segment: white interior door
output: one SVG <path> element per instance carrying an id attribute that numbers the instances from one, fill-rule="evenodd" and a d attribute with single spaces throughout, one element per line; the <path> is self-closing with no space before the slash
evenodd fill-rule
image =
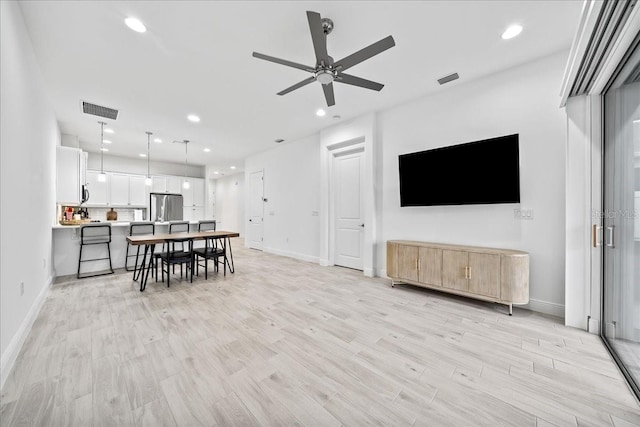
<path id="1" fill-rule="evenodd" d="M 359 150 L 345 154 L 337 154 L 334 158 L 333 176 L 335 203 L 335 234 L 334 261 L 336 265 L 363 270 L 364 224 L 362 193 L 364 178 L 364 150 Z"/>
<path id="2" fill-rule="evenodd" d="M 263 246 L 263 211 L 264 207 L 263 194 L 264 189 L 263 182 L 263 171 L 258 171 L 250 174 L 250 191 L 249 214 L 249 225 L 248 229 L 249 245 L 250 248 L 262 250 Z"/>

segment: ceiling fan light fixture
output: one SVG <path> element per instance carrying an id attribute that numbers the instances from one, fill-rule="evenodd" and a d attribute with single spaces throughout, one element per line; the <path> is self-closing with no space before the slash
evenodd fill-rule
<path id="1" fill-rule="evenodd" d="M 332 83 L 334 79 L 334 76 L 332 72 L 328 70 L 321 70 L 316 73 L 315 77 L 321 84 L 326 85 Z"/>

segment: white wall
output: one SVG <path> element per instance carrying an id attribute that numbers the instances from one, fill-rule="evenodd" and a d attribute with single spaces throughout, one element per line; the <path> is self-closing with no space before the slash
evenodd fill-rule
<path id="1" fill-rule="evenodd" d="M 312 261 L 319 261 L 319 250 L 320 226 L 318 213 L 320 209 L 320 170 L 319 141 L 318 136 L 314 135 L 284 144 L 273 149 L 247 158 L 245 162 L 246 206 L 249 206 L 249 177 L 252 172 L 264 169 L 264 197 L 268 200 L 264 205 L 264 231 L 263 250 L 274 253 Z M 245 217 L 245 226 L 248 222 L 248 217 Z"/>
<path id="2" fill-rule="evenodd" d="M 224 177 L 215 180 L 215 217 L 217 224 L 217 229 L 221 230 L 234 231 L 239 232 L 241 236 L 244 236 L 245 224 L 245 179 L 244 172 Z"/>
<path id="3" fill-rule="evenodd" d="M 52 109 L 46 95 L 43 82 L 18 3 L 3 0 L 0 4 L 0 112 L 0 172 L 1 180 L 0 227 L 0 313 L 1 381 L 3 385 L 52 281 L 52 226 L 55 222 L 55 147 L 60 144 L 60 132 Z M 24 295 L 20 294 L 20 282 L 24 283 Z"/>
<path id="4" fill-rule="evenodd" d="M 530 304 L 533 309 L 562 316 L 564 312 L 565 220 L 565 158 L 566 117 L 559 107 L 559 89 L 568 52 L 563 52 L 478 80 L 457 86 L 435 95 L 379 113 L 379 135 L 382 151 L 382 240 L 404 239 L 516 249 L 530 252 Z M 399 197 L 398 155 L 515 133 L 520 134 L 520 156 L 521 204 L 419 207 L 401 208 Z M 514 208 L 533 209 L 533 220 L 515 220 Z M 385 247 L 380 244 L 378 269 L 383 270 Z M 443 176 L 441 181 L 424 185 L 443 185 L 455 176 L 455 170 L 451 170 L 451 177 Z"/>

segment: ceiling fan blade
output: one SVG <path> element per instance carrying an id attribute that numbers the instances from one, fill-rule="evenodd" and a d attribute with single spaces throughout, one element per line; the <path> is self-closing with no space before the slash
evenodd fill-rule
<path id="1" fill-rule="evenodd" d="M 334 81 L 341 83 L 357 86 L 373 90 L 379 91 L 385 86 L 379 83 L 361 78 L 347 74 L 339 73 Z"/>
<path id="2" fill-rule="evenodd" d="M 396 45 L 392 36 L 389 36 L 360 50 L 334 63 L 334 67 L 340 71 L 346 70 Z"/>
<path id="3" fill-rule="evenodd" d="M 252 56 L 261 59 L 276 63 L 287 66 L 295 68 L 309 72 L 314 72 L 315 70 L 314 68 L 301 64 L 286 60 L 266 55 L 257 52 L 253 52 Z"/>
<path id="4" fill-rule="evenodd" d="M 285 89 L 277 94 L 278 95 L 284 95 L 290 92 L 306 85 L 315 81 L 317 77 L 313 76 L 312 76 L 290 87 Z"/>
<path id="5" fill-rule="evenodd" d="M 323 84 L 322 86 L 327 104 L 328 107 L 335 105 L 335 101 L 334 94 L 333 85 L 334 84 L 330 83 L 325 85 Z"/>
<path id="6" fill-rule="evenodd" d="M 316 12 L 307 11 L 307 16 L 316 58 L 318 64 L 323 63 L 326 65 L 330 65 L 329 55 L 327 51 L 326 38 L 323 28 L 320 14 Z"/>

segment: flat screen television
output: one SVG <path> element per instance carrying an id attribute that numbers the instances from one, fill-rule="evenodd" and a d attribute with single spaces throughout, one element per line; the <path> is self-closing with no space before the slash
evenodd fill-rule
<path id="1" fill-rule="evenodd" d="M 413 153 L 399 155 L 400 197 L 402 207 L 417 206 L 520 203 L 519 160 L 519 134 L 505 136 L 445 147 Z"/>

